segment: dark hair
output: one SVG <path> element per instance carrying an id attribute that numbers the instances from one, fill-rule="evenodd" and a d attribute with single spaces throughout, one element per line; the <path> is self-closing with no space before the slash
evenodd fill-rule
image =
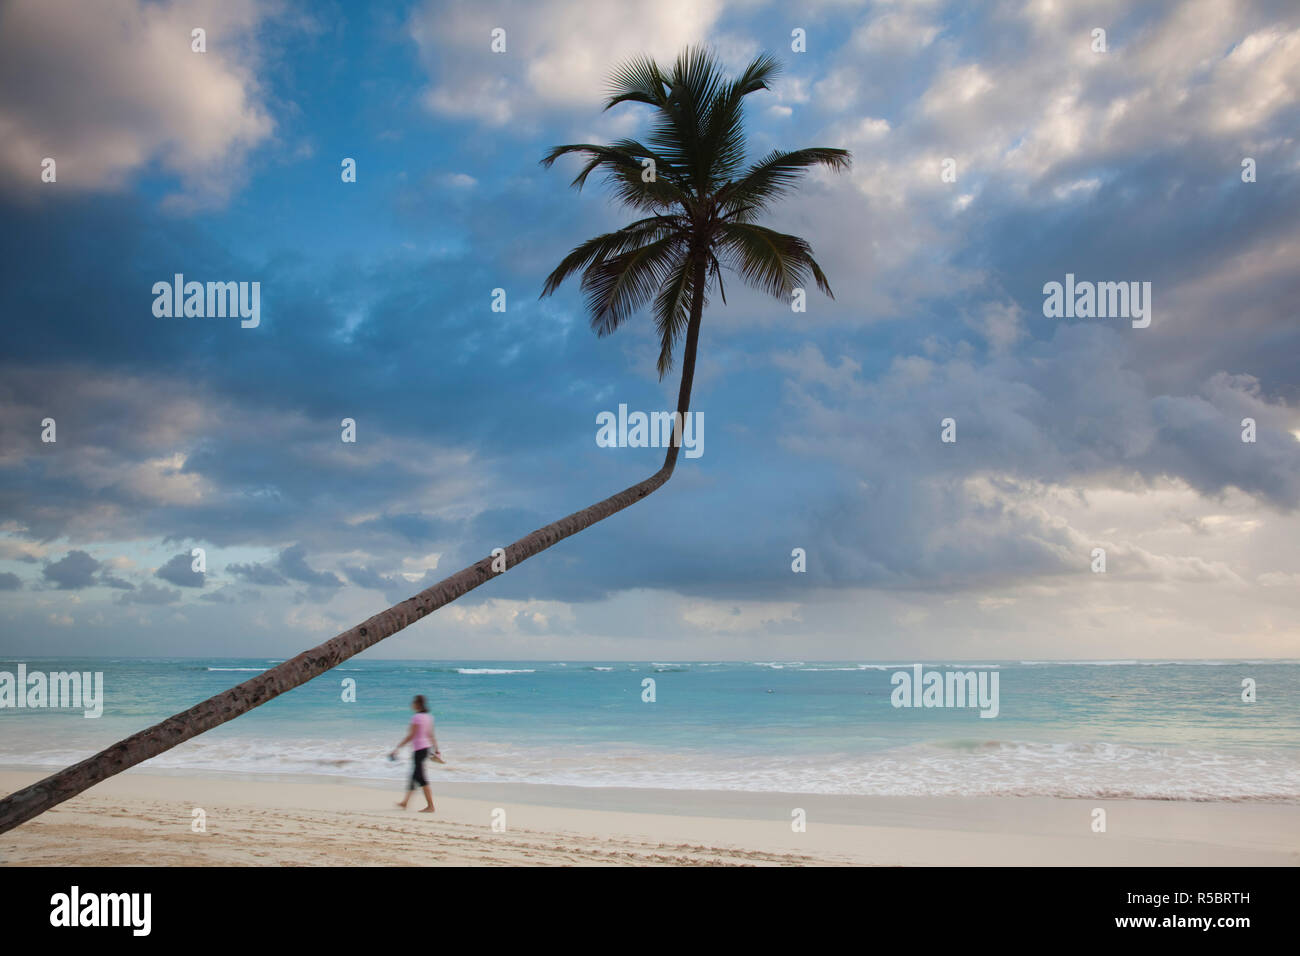
<path id="1" fill-rule="evenodd" d="M 413 704 L 420 713 L 427 713 L 428 711 L 425 699 L 423 695 L 416 695 L 413 700 Z"/>

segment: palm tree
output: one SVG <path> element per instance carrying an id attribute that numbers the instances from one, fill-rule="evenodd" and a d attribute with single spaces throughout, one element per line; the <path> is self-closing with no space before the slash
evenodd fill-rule
<path id="1" fill-rule="evenodd" d="M 738 79 L 728 80 L 708 51 L 694 47 L 680 54 L 669 72 L 647 58 L 632 61 L 616 72 L 606 109 L 628 102 L 651 106 L 655 120 L 645 143 L 626 139 L 610 145 L 573 144 L 554 148 L 542 161 L 544 167 L 570 152 L 587 158 L 573 185 L 580 188 L 594 170 L 602 170 L 622 203 L 647 215 L 622 229 L 590 240 L 575 248 L 547 278 L 542 296 L 552 294 L 566 278 L 580 270 L 594 329 L 603 337 L 651 300 L 660 343 L 658 370 L 661 380 L 671 368 L 677 343 L 685 335 L 677 418 L 662 468 L 650 477 L 598 503 L 537 530 L 504 549 L 507 569 L 641 500 L 662 486 L 674 471 L 690 399 L 701 319 L 713 283 L 725 302 L 721 267 L 726 266 L 750 286 L 783 298 L 811 278 L 829 296 L 830 289 L 805 240 L 757 225 L 754 220 L 795 183 L 804 170 L 821 164 L 837 171 L 848 167 L 849 154 L 842 149 L 818 148 L 772 153 L 746 168 L 742 104 L 747 95 L 766 88 L 780 67 L 766 54 L 753 60 Z M 494 577 L 491 555 L 326 642 L 1 800 L 0 832 L 7 831 L 117 773 L 138 764 L 309 681 Z"/>

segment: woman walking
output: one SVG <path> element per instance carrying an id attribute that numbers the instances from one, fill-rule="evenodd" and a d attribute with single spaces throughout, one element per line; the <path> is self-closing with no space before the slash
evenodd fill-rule
<path id="1" fill-rule="evenodd" d="M 409 741 L 413 751 L 413 768 L 406 796 L 397 805 L 405 810 L 411 793 L 421 787 L 428 806 L 419 812 L 434 812 L 435 808 L 430 788 L 424 774 L 424 761 L 431 751 L 435 759 L 441 762 L 440 752 L 437 748 L 433 719 L 430 715 L 423 695 L 418 695 L 413 698 L 412 707 L 415 712 L 406 735 L 390 755 L 390 759 L 396 759 L 397 752 Z"/>

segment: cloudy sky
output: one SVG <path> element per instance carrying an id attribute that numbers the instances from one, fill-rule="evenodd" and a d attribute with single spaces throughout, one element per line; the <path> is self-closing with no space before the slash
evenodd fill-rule
<path id="1" fill-rule="evenodd" d="M 850 148 L 852 172 L 813 175 L 769 222 L 810 241 L 837 298 L 810 293 L 806 314 L 731 283 L 705 315 L 694 405 L 705 416 L 705 448 L 652 497 L 515 569 L 369 652 L 396 658 L 879 659 L 1300 657 L 1300 142 L 1300 10 L 1291 2 L 764 2 L 757 0 L 303 3 L 6 0 L 0 13 L 0 653 L 282 657 L 317 643 L 534 529 L 648 476 L 662 461 L 658 450 L 596 447 L 597 413 L 672 408 L 677 381 L 658 382 L 649 318 L 600 340 L 590 331 L 576 284 L 539 301 L 544 276 L 574 244 L 630 220 L 600 188 L 568 189 L 575 165 L 538 166 L 550 145 L 633 136 L 647 123 L 641 107 L 600 112 L 608 74 L 621 59 L 705 42 L 733 69 L 766 50 L 786 65 L 773 90 L 748 98 L 750 154 L 812 145 Z M 151 286 L 178 273 L 200 281 L 260 281 L 261 325 L 245 330 L 235 318 L 156 318 Z M 1153 320 L 1044 318 L 1043 286 L 1070 273 L 1082 280 L 1151 282 Z M 807 573 L 791 572 L 791 549 L 806 549 Z M 356 420 L 357 442 L 341 442 L 341 419 Z M 194 547 L 205 549 L 207 574 L 190 571 Z M 941 442 L 942 419 L 956 419 L 957 442 Z M 1106 573 L 1092 572 L 1093 548 L 1106 549 Z M 206 53 L 191 51 L 193 28 L 206 30 Z M 496 27 L 506 30 L 506 53 L 489 49 Z M 356 183 L 340 177 L 344 157 L 356 159 Z M 506 312 L 491 311 L 494 288 L 506 289 Z M 1242 419 L 1255 419 L 1256 442 L 1242 442 Z M 56 182 L 41 181 L 44 158 L 56 160 Z"/>

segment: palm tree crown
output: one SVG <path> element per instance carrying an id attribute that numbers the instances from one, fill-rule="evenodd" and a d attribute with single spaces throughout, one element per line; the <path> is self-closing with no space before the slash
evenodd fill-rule
<path id="1" fill-rule="evenodd" d="M 707 49 L 689 48 L 679 55 L 669 72 L 647 57 L 631 61 L 616 72 L 605 110 L 628 101 L 652 106 L 655 120 L 644 142 L 625 138 L 609 145 L 575 144 L 554 147 L 542 160 L 544 167 L 570 152 L 587 157 L 572 185 L 580 189 L 594 170 L 602 170 L 619 201 L 647 215 L 617 231 L 592 238 L 572 250 L 547 278 L 542 296 L 552 294 L 566 278 L 580 270 L 592 327 L 603 337 L 653 299 L 653 313 L 661 345 L 657 368 L 661 379 L 671 369 L 676 344 L 687 331 L 687 361 L 693 368 L 694 333 L 714 282 L 725 304 L 724 265 L 752 287 L 782 298 L 811 279 L 830 297 L 832 292 L 806 241 L 759 225 L 754 221 L 794 185 L 803 171 L 818 164 L 842 171 L 851 163 L 847 150 L 821 147 L 772 152 L 746 168 L 742 102 L 747 95 L 765 89 L 781 68 L 769 54 L 756 57 L 737 79 L 728 79 Z"/>

